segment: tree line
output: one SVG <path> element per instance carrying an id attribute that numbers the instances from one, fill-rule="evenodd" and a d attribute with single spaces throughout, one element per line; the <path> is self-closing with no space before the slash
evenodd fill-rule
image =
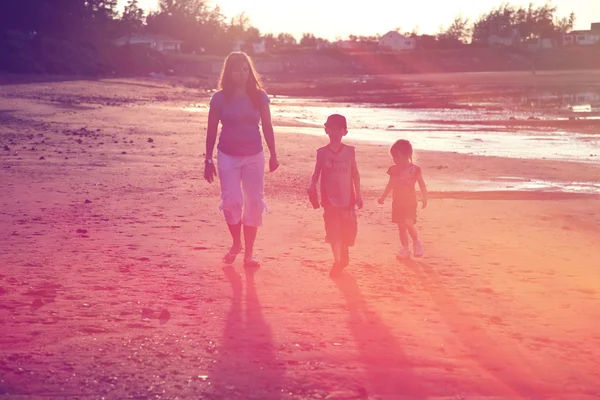
<path id="1" fill-rule="evenodd" d="M 130 0 L 123 10 L 117 10 L 117 0 L 22 0 L 4 2 L 0 7 L 0 35 L 10 32 L 19 32 L 33 36 L 39 35 L 74 41 L 110 41 L 122 36 L 140 33 L 151 33 L 167 35 L 183 41 L 182 51 L 187 52 L 221 54 L 228 53 L 237 41 L 251 42 L 263 39 L 268 50 L 285 47 L 302 46 L 314 46 L 328 41 L 306 32 L 299 40 L 289 33 L 263 34 L 252 23 L 244 13 L 228 19 L 218 7 L 205 0 L 160 0 L 158 10 L 147 14 L 141 9 L 137 0 Z M 429 35 L 431 43 L 438 47 L 450 47 L 473 43 L 485 43 L 490 35 L 504 36 L 517 33 L 524 40 L 536 37 L 555 38 L 573 28 L 575 15 L 559 18 L 556 6 L 549 3 L 539 6 L 515 6 L 505 2 L 472 22 L 459 15 L 446 27 L 441 27 L 437 35 Z M 375 41 L 378 37 L 350 35 L 349 40 L 359 42 Z M 415 31 L 406 35 L 417 35 Z"/>

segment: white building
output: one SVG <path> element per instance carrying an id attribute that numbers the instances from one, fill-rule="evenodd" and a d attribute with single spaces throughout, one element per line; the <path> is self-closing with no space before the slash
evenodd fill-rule
<path id="1" fill-rule="evenodd" d="M 130 35 L 124 36 L 115 40 L 115 44 L 119 46 L 131 45 L 132 46 L 141 46 L 148 47 L 154 50 L 162 52 L 179 52 L 181 49 L 181 45 L 184 41 L 177 40 L 164 35 L 148 34 L 134 34 Z"/>
<path id="2" fill-rule="evenodd" d="M 519 46 L 522 42 L 522 37 L 517 29 L 508 29 L 503 32 L 498 34 L 492 34 L 487 37 L 487 44 L 492 47 L 495 46 L 504 46 L 508 47 L 513 46 Z"/>
<path id="3" fill-rule="evenodd" d="M 317 43 L 316 48 L 318 50 L 322 50 L 329 49 L 332 47 L 331 43 L 327 42 L 319 42 L 321 43 Z"/>
<path id="4" fill-rule="evenodd" d="M 600 42 L 600 31 L 586 30 L 582 30 L 578 31 L 573 31 L 569 33 L 563 35 L 562 40 L 562 44 L 565 46 L 577 45 L 582 46 L 586 46 L 593 45 Z"/>
<path id="5" fill-rule="evenodd" d="M 266 53 L 266 44 L 265 40 L 263 40 L 259 42 L 252 42 L 250 45 L 252 53 L 253 54 L 262 54 Z M 240 41 L 237 41 L 233 48 L 233 51 L 243 51 L 246 47 L 246 41 L 242 40 L 238 40 Z"/>
<path id="6" fill-rule="evenodd" d="M 497 35 L 490 35 L 487 39 L 488 45 L 491 46 L 513 46 L 514 44 L 514 39 L 510 37 L 505 37 Z"/>
<path id="7" fill-rule="evenodd" d="M 266 44 L 264 40 L 263 40 L 259 42 L 252 43 L 252 46 L 253 54 L 262 54 L 266 53 Z"/>
<path id="8" fill-rule="evenodd" d="M 555 43 L 552 39 L 548 38 L 532 38 L 527 40 L 524 44 L 525 48 L 529 50 L 550 49 L 554 48 Z"/>
<path id="9" fill-rule="evenodd" d="M 390 31 L 382 36 L 379 40 L 379 48 L 395 51 L 407 51 L 416 49 L 417 45 L 417 41 L 415 37 L 407 37 L 403 35 L 396 31 Z"/>
<path id="10" fill-rule="evenodd" d="M 350 50 L 356 48 L 356 42 L 349 40 L 339 40 L 334 43 L 334 45 L 335 47 L 341 49 Z"/>

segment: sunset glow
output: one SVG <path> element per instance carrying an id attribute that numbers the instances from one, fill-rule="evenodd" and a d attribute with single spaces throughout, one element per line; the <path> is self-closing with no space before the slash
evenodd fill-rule
<path id="1" fill-rule="evenodd" d="M 249 16 L 251 23 L 265 33 L 289 32 L 299 38 L 304 32 L 311 32 L 318 36 L 333 40 L 351 35 L 372 35 L 381 34 L 396 28 L 410 32 L 416 29 L 422 34 L 434 34 L 439 31 L 440 26 L 447 26 L 453 19 L 459 13 L 473 20 L 502 2 L 495 0 L 458 0 L 454 1 L 438 0 L 411 3 L 409 8 L 405 2 L 391 2 L 387 0 L 372 0 L 367 3 L 350 3 L 338 1 L 306 0 L 302 2 L 290 3 L 277 0 L 225 0 L 214 2 L 228 18 L 244 12 Z M 593 0 L 556 0 L 552 3 L 557 6 L 559 15 L 565 16 L 574 11 L 577 17 L 575 29 L 589 29 L 590 23 L 600 21 L 600 6 Z M 147 10 L 157 10 L 157 0 L 140 0 L 140 5 Z M 527 5 L 530 1 L 516 0 L 509 3 L 517 5 Z M 545 0 L 534 0 L 535 5 L 543 5 Z M 120 0 L 120 7 L 128 1 Z"/>

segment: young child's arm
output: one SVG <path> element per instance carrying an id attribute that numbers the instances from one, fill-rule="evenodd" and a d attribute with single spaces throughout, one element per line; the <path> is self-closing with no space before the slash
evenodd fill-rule
<path id="1" fill-rule="evenodd" d="M 380 204 L 383 204 L 385 200 L 392 190 L 392 178 L 390 175 L 390 177 L 387 184 L 383 194 L 382 195 L 378 200 L 379 205 Z"/>
<path id="2" fill-rule="evenodd" d="M 427 200 L 427 196 L 428 194 L 426 185 L 422 175 L 422 173 L 419 173 L 417 180 L 420 190 L 422 194 L 422 208 L 426 207 L 428 202 Z"/>
<path id="3" fill-rule="evenodd" d="M 317 184 L 320 178 L 322 166 L 322 164 L 319 157 L 317 153 L 317 160 L 315 164 L 315 169 L 313 174 L 311 178 L 311 183 L 307 191 L 309 198 L 309 200 L 315 209 L 319 208 L 320 206 L 317 189 Z"/>
<path id="4" fill-rule="evenodd" d="M 352 180 L 355 192 L 356 205 L 360 210 L 364 205 L 362 197 L 361 190 L 360 174 L 358 170 L 356 159 L 354 159 L 352 163 Z"/>
<path id="5" fill-rule="evenodd" d="M 317 153 L 317 159 L 315 164 L 315 168 L 313 174 L 311 178 L 311 183 L 308 190 L 310 192 L 314 191 L 315 193 L 317 189 L 317 184 L 320 178 L 322 167 L 322 162 Z"/>

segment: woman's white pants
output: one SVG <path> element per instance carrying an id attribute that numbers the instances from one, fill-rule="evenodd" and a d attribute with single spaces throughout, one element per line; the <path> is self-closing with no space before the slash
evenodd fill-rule
<path id="1" fill-rule="evenodd" d="M 264 199 L 264 191 L 265 157 L 264 152 L 249 156 L 231 156 L 219 151 L 217 155 L 217 164 L 221 190 L 221 203 L 220 208 L 223 212 L 227 223 L 231 225 L 236 225 L 241 221 L 243 225 L 257 227 L 262 226 L 262 214 L 266 206 Z"/>

